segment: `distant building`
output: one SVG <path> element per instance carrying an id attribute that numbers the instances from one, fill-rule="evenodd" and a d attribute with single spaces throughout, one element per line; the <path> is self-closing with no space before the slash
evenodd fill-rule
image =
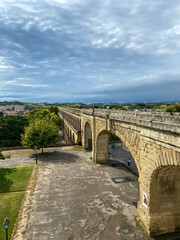
<path id="1" fill-rule="evenodd" d="M 20 111 L 24 111 L 25 110 L 25 106 L 23 105 L 3 105 L 5 106 L 0 106 L 0 112 L 2 110 L 6 111 L 7 110 L 14 111 L 15 110 Z"/>
<path id="2" fill-rule="evenodd" d="M 26 108 L 25 107 L 24 105 L 12 105 L 12 106 L 15 110 L 22 111 Z"/>
<path id="3" fill-rule="evenodd" d="M 0 110 L 6 110 L 6 106 L 0 106 Z"/>

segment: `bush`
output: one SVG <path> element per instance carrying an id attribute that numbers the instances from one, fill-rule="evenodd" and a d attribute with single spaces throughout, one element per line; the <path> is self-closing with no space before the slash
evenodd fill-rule
<path id="1" fill-rule="evenodd" d="M 5 158 L 5 157 L 0 150 L 0 159 L 4 160 Z"/>

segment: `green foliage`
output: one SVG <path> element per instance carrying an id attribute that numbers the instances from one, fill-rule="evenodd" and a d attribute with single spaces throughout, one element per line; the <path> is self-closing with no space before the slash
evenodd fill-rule
<path id="1" fill-rule="evenodd" d="M 128 110 L 124 107 L 122 107 L 117 109 L 120 111 L 123 110 Z"/>
<path id="2" fill-rule="evenodd" d="M 175 105 L 171 105 L 165 108 L 165 112 L 180 112 L 180 104 L 173 104 Z"/>
<path id="3" fill-rule="evenodd" d="M 148 106 L 144 103 L 137 103 L 135 104 L 131 104 L 131 106 L 129 106 L 129 109 L 133 110 L 134 109 L 146 109 L 147 107 Z"/>
<path id="4" fill-rule="evenodd" d="M 48 107 L 48 108 L 51 113 L 56 113 L 54 114 L 58 115 L 59 110 L 57 106 L 52 106 Z"/>
<path id="5" fill-rule="evenodd" d="M 47 121 L 49 121 L 53 122 L 55 125 L 59 126 L 60 130 L 61 129 L 63 125 L 63 121 L 59 118 L 58 114 L 58 110 L 59 111 L 57 107 L 53 107 L 53 106 L 49 108 L 35 109 L 33 110 L 28 113 L 27 117 L 30 122 L 33 122 L 37 119 L 45 119 L 46 117 Z"/>
<path id="6" fill-rule="evenodd" d="M 0 117 L 3 117 L 3 112 L 1 110 L 0 115 Z"/>
<path id="7" fill-rule="evenodd" d="M 33 110 L 28 112 L 27 117 L 27 118 L 29 121 L 30 122 L 34 121 L 38 116 L 38 113 L 42 110 L 36 109 Z"/>
<path id="8" fill-rule="evenodd" d="M 0 152 L 0 159 L 4 160 L 5 158 L 4 154 L 3 156 L 1 149 Z"/>
<path id="9" fill-rule="evenodd" d="M 32 166 L 26 166 L 22 167 L 4 168 L 0 169 L 0 190 L 1 194 L 0 209 L 0 221 L 2 224 L 5 218 L 11 219 L 10 220 L 10 224 L 8 230 L 8 232 L 9 240 L 14 226 L 14 224 L 18 215 L 19 209 L 21 205 L 22 200 L 24 196 L 24 189 L 25 191 L 30 176 L 32 171 Z M 6 239 L 6 232 L 3 228 L 3 225 L 1 229 L 0 240 L 2 240 Z M 23 192 L 11 192 L 13 191 L 22 191 L 23 189 Z M 9 194 L 10 191 L 11 193 Z"/>
<path id="10" fill-rule="evenodd" d="M 11 105 L 24 105 L 24 103 L 19 101 L 2 101 L 4 102 L 0 102 L 0 106 Z"/>
<path id="11" fill-rule="evenodd" d="M 43 151 L 43 148 L 51 144 L 57 143 L 59 136 L 59 127 L 52 121 L 46 117 L 42 119 L 40 118 L 35 119 L 34 121 L 30 123 L 30 125 L 25 128 L 25 134 L 22 135 L 22 143 L 23 145 L 33 149 L 36 145 L 37 149 L 42 148 Z"/>
<path id="12" fill-rule="evenodd" d="M 62 120 L 60 119 L 58 115 L 59 109 L 55 106 L 50 106 L 52 107 L 48 107 L 40 109 L 35 109 L 29 112 L 27 117 L 30 123 L 30 125 L 25 128 L 25 134 L 22 135 L 22 144 L 33 149 L 36 145 L 37 149 L 42 148 L 42 152 L 44 147 L 48 146 L 48 145 L 57 143 L 59 136 L 59 131 L 63 124 Z"/>
<path id="13" fill-rule="evenodd" d="M 24 127 L 28 125 L 28 121 L 27 118 L 20 116 L 8 116 L 10 115 L 4 117 L 0 117 L 0 147 L 4 147 L 19 146 L 21 145 L 21 135 L 24 131 Z"/>
<path id="14" fill-rule="evenodd" d="M 38 109 L 43 107 L 41 106 L 36 104 L 28 103 L 23 104 L 25 105 L 25 109 L 27 110 L 31 110 L 35 109 L 39 108 Z"/>

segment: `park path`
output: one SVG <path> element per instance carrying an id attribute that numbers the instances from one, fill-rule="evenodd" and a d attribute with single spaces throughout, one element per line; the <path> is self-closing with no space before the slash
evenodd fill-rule
<path id="1" fill-rule="evenodd" d="M 101 240 L 138 239 L 138 240 L 145 239 L 144 233 L 138 228 L 136 228 L 136 223 L 134 218 L 137 214 L 137 203 L 139 194 L 137 178 L 122 165 L 115 167 L 108 165 L 101 165 L 93 163 L 90 152 L 57 152 L 44 158 L 39 159 L 40 165 L 37 184 L 33 200 L 32 208 L 30 212 L 27 226 L 23 238 L 25 240 L 66 240 L 70 239 L 77 240 L 90 240 L 97 239 Z M 121 177 L 123 182 L 117 184 L 111 179 Z"/>

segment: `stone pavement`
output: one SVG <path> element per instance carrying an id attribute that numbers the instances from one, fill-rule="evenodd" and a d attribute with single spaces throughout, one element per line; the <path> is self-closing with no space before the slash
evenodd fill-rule
<path id="1" fill-rule="evenodd" d="M 103 164 L 105 165 L 96 164 L 92 161 L 90 152 L 59 152 L 55 152 L 38 156 L 38 160 L 40 164 L 37 183 L 28 220 L 22 239 L 25 240 L 117 240 L 147 240 L 156 238 L 148 238 L 143 230 L 136 224 L 135 217 L 137 214 L 137 202 L 139 198 L 139 194 L 137 177 L 119 162 L 111 161 L 112 164 Z M 27 156 L 15 157 L 6 161 L 13 161 L 18 163 L 18 160 L 24 159 L 27 164 L 34 160 L 31 155 Z M 179 240 L 177 234 L 173 234 L 166 236 L 162 236 L 155 239 L 166 240 Z M 115 183 L 113 178 L 120 178 L 124 182 Z M 0 166 L 3 166 L 2 161 L 0 161 Z"/>
<path id="2" fill-rule="evenodd" d="M 98 165 L 92 162 L 91 158 L 91 153 L 83 152 L 57 152 L 49 155 L 48 159 L 43 157 L 40 159 L 40 165 L 38 181 L 33 201 L 33 204 L 25 234 L 23 239 L 30 240 L 43 240 L 48 239 L 66 240 L 70 239 L 85 240 L 101 239 L 105 240 L 114 239 L 145 239 L 145 235 L 140 229 L 136 228 L 136 223 L 134 218 L 137 214 L 136 206 L 138 199 L 138 185 L 137 178 L 123 166 L 119 166 L 116 168 L 106 165 Z M 124 183 L 114 183 L 112 179 L 112 178 L 123 177 Z M 125 177 L 130 177 L 126 180 Z"/>
<path id="3" fill-rule="evenodd" d="M 138 176 L 139 175 L 137 167 L 135 162 L 130 152 L 127 150 L 123 148 L 119 147 L 116 149 L 111 149 L 111 148 L 110 146 L 110 151 L 109 149 L 111 159 L 113 159 L 118 161 L 124 164 L 124 166 Z M 131 161 L 131 163 L 130 168 L 127 163 L 128 163 L 128 159 L 132 160 Z"/>
<path id="4" fill-rule="evenodd" d="M 27 165 L 31 165 L 35 164 L 35 157 L 32 155 L 28 155 L 26 156 L 17 156 L 11 157 L 9 160 L 8 158 L 4 160 L 0 160 L 0 168 L 5 167 L 21 166 Z"/>

